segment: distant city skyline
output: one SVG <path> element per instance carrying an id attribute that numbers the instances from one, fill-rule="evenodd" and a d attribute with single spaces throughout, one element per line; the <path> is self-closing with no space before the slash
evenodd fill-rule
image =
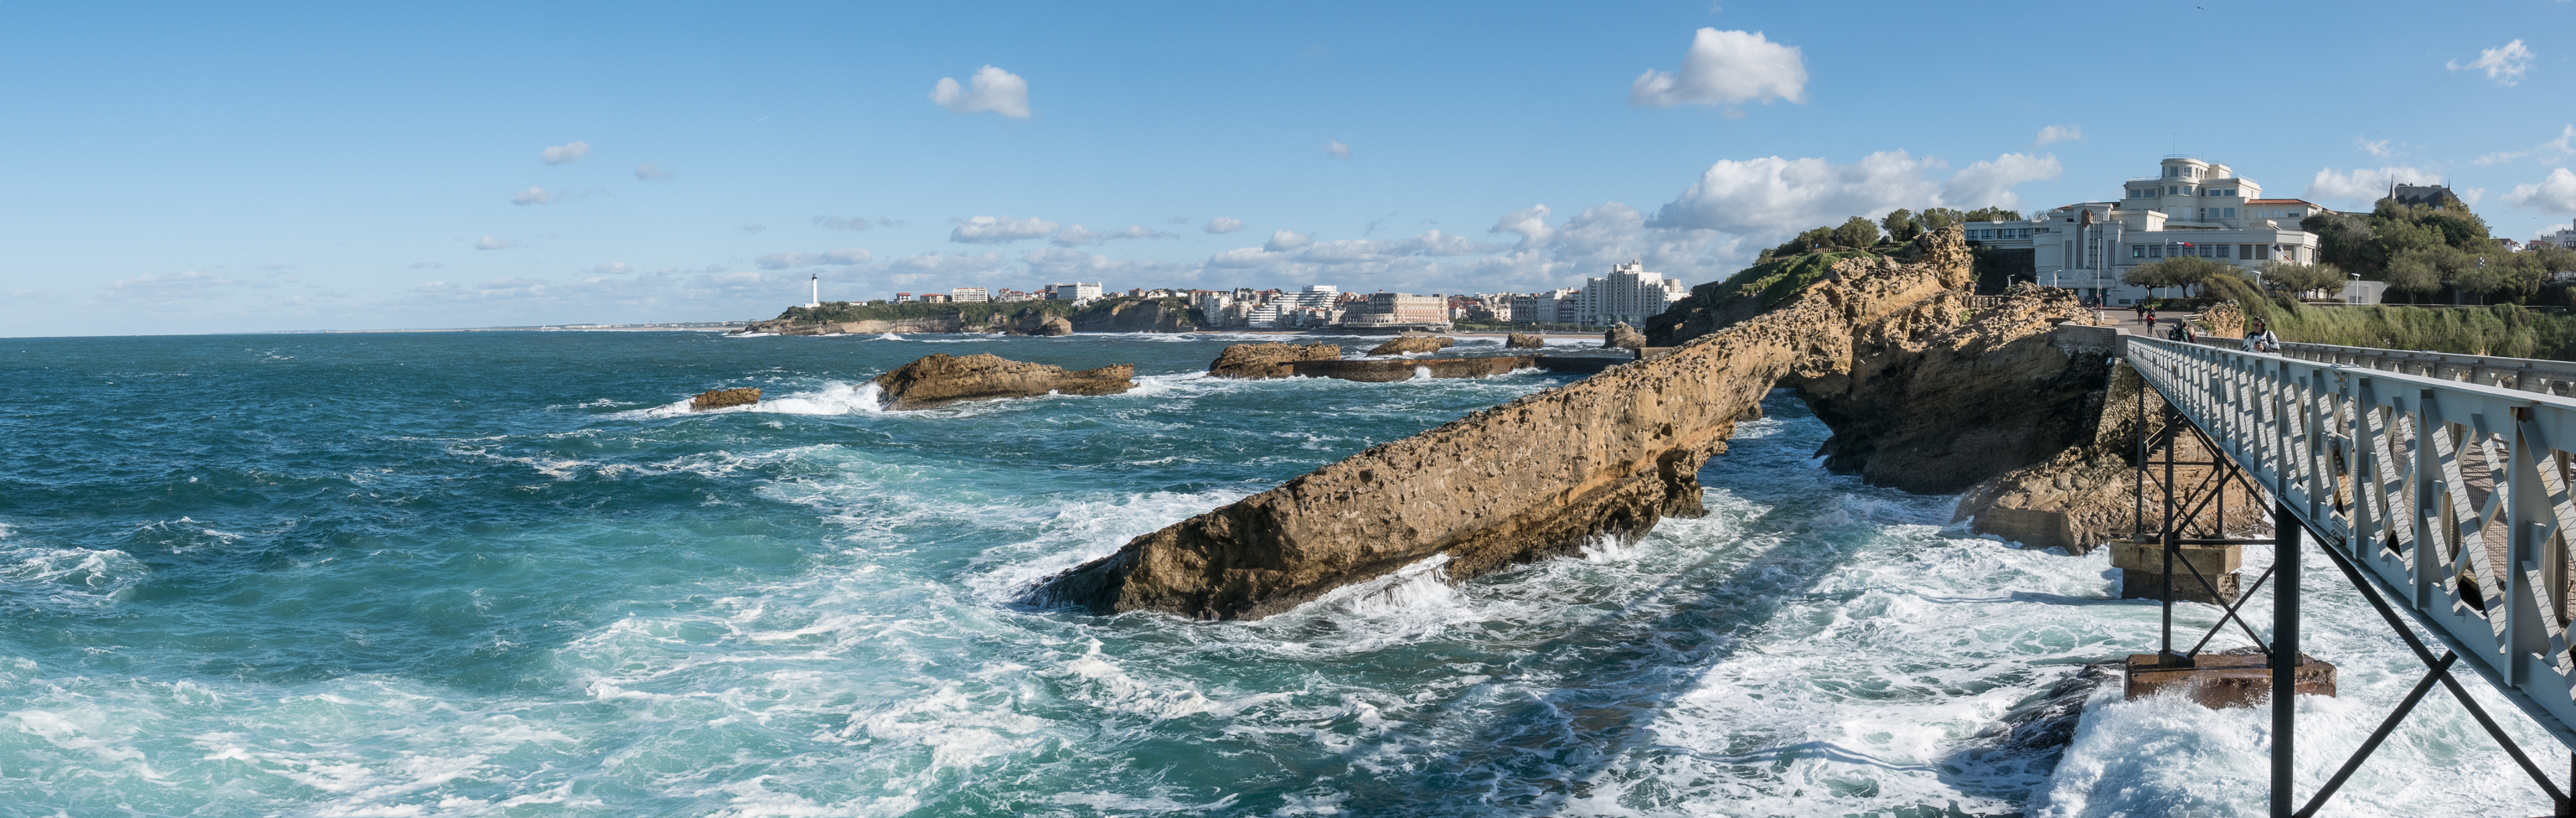
<path id="1" fill-rule="evenodd" d="M 1629 259 L 1691 284 L 1722 277 L 1800 230 L 1905 206 L 2041 208 L 2108 198 L 2171 152 L 2224 160 L 2277 195 L 2360 209 L 2390 182 L 2449 182 L 2504 237 L 2524 239 L 2566 228 L 2576 211 L 2575 2 L 2536 0 L 2424 13 L 2392 4 L 2079 6 L 2039 15 L 1931 7 L 1696 2 L 1618 5 L 1157 7 L 983 6 L 969 18 L 938 7 L 764 6 L 151 7 L 15 6 L 0 13 L 0 100 L 12 113 L 0 183 L 0 335 L 57 335 L 665 322 L 768 317 L 805 300 L 817 274 L 827 298 L 1078 281 L 1209 289 L 1337 284 L 1350 291 L 1535 292 L 1578 285 Z M 2121 50 L 2113 32 L 2159 29 L 2230 34 L 2223 53 L 2154 59 Z"/>

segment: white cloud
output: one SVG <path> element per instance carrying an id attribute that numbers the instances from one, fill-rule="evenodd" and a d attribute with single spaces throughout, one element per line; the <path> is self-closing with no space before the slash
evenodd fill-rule
<path id="1" fill-rule="evenodd" d="M 547 147 L 541 153 L 541 160 L 548 164 L 561 164 L 577 160 L 589 152 L 591 146 L 582 141 L 574 141 L 564 145 Z"/>
<path id="2" fill-rule="evenodd" d="M 2441 177 L 2437 173 L 2410 166 L 2387 166 L 2374 169 L 2357 168 L 2347 172 L 2338 172 L 2330 168 L 2321 169 L 2307 187 L 2305 196 L 2312 199 L 2356 199 L 2374 201 L 2385 196 L 2390 185 L 2401 183 L 2437 183 Z"/>
<path id="3" fill-rule="evenodd" d="M 1311 234 L 1302 234 L 1284 230 L 1276 230 L 1262 249 L 1268 252 L 1285 252 L 1311 246 L 1314 242 Z"/>
<path id="4" fill-rule="evenodd" d="M 1229 217 L 1213 217 L 1203 225 L 1204 232 L 1212 234 L 1224 234 L 1234 232 L 1242 228 L 1245 224 L 1241 220 Z"/>
<path id="5" fill-rule="evenodd" d="M 2576 125 L 2563 126 L 2561 134 L 2556 138 L 2539 144 L 2530 149 L 2492 153 L 2478 157 L 2473 162 L 2480 165 L 2492 165 L 2529 157 L 2543 163 L 2556 162 L 2576 155 L 2576 146 L 2571 146 L 2571 141 L 2576 141 Z"/>
<path id="6" fill-rule="evenodd" d="M 866 231 L 882 224 L 890 226 L 891 222 L 880 220 L 873 221 L 866 218 L 843 218 L 835 216 L 816 216 L 811 219 L 813 224 L 831 229 L 845 229 L 855 231 Z"/>
<path id="7" fill-rule="evenodd" d="M 1979 161 L 1957 171 L 1945 185 L 1941 204 L 1964 208 L 1974 208 L 1990 206 L 2017 207 L 2021 201 L 2013 188 L 2023 183 L 2053 179 L 2061 175 L 2062 167 L 2053 155 L 2035 157 L 2011 152 L 1990 160 Z"/>
<path id="8" fill-rule="evenodd" d="M 926 253 L 901 258 L 889 263 L 888 270 L 900 274 L 930 274 L 951 275 L 997 271 L 1008 267 L 1008 261 L 999 252 L 989 251 L 979 255 Z"/>
<path id="9" fill-rule="evenodd" d="M 634 177 L 640 181 L 647 181 L 664 180 L 670 178 L 670 173 L 659 167 L 657 163 L 647 162 L 638 165 L 633 171 Z"/>
<path id="10" fill-rule="evenodd" d="M 2374 157 L 2385 159 L 2403 155 L 2391 146 L 2393 140 L 2368 141 L 2356 135 L 2355 140 L 2357 147 Z"/>
<path id="11" fill-rule="evenodd" d="M 2080 125 L 2059 126 L 2051 125 L 2043 128 L 2037 134 L 2034 145 L 2043 146 L 2062 141 L 2084 141 L 2084 136 Z"/>
<path id="12" fill-rule="evenodd" d="M 188 270 L 164 275 L 146 273 L 132 278 L 115 280 L 108 285 L 108 289 L 122 297 L 169 298 L 216 289 L 241 286 L 247 282 L 226 278 L 217 273 L 195 270 Z"/>
<path id="13" fill-rule="evenodd" d="M 2454 61 L 2446 62 L 2445 67 L 2451 71 L 2470 70 L 2483 70 L 2490 80 L 2501 86 L 2512 86 L 2522 80 L 2536 55 L 2518 38 L 2505 45 L 2482 50 L 2478 59 L 2465 64 Z"/>
<path id="14" fill-rule="evenodd" d="M 505 249 L 520 246 L 519 242 L 511 240 L 502 239 L 487 235 L 475 241 L 473 245 L 476 250 L 492 250 Z"/>
<path id="15" fill-rule="evenodd" d="M 989 111 L 1011 118 L 1030 118 L 1027 84 L 1024 78 L 990 65 L 985 65 L 972 75 L 964 89 L 954 78 L 942 78 L 936 84 L 929 98 L 937 104 L 959 114 Z"/>
<path id="16" fill-rule="evenodd" d="M 1762 33 L 1701 28 L 1697 32 L 1678 72 L 1646 71 L 1632 83 L 1630 102 L 1632 106 L 1670 107 L 1677 105 L 1732 105 L 1745 102 L 1783 100 L 1803 104 L 1807 99 L 1803 88 L 1807 74 L 1799 48 L 1769 42 Z"/>
<path id="17" fill-rule="evenodd" d="M 508 200 L 514 205 L 542 205 L 561 200 L 569 196 L 568 192 L 551 192 L 539 187 L 533 186 L 525 190 L 512 194 Z"/>
<path id="18" fill-rule="evenodd" d="M 1349 146 L 1336 140 L 1328 140 L 1324 150 L 1325 154 L 1329 157 L 1339 159 L 1349 159 L 1351 155 L 1351 150 Z"/>
<path id="19" fill-rule="evenodd" d="M 1488 232 L 1495 233 L 1515 233 L 1522 237 L 1515 250 L 1529 250 L 1546 244 L 1554 231 L 1546 222 L 1552 211 L 1542 203 L 1526 209 L 1504 214 Z"/>
<path id="20" fill-rule="evenodd" d="M 811 266 L 845 266 L 868 263 L 872 257 L 870 251 L 858 248 L 851 248 L 817 253 L 772 253 L 759 256 L 754 259 L 755 264 L 762 269 L 777 270 Z"/>
<path id="21" fill-rule="evenodd" d="M 1915 159 L 1902 150 L 1874 153 L 1850 165 L 1835 165 L 1822 158 L 1785 159 L 1777 156 L 1748 160 L 1720 160 L 1676 200 L 1661 207 L 1649 226 L 1708 229 L 1765 241 L 1857 215 L 1881 214 L 1896 208 L 1942 203 L 1940 187 L 1924 175 L 1944 166 L 1937 158 Z"/>
<path id="22" fill-rule="evenodd" d="M 1069 249 L 1040 248 L 1024 255 L 1021 260 L 1033 276 L 1053 281 L 1084 280 L 1132 279 L 1151 276 L 1158 283 L 1175 283 L 1197 279 L 1196 265 L 1167 262 L 1121 259 Z"/>
<path id="23" fill-rule="evenodd" d="M 1175 234 L 1151 230 L 1138 225 L 1132 225 L 1120 230 L 1104 232 L 1090 231 L 1077 224 L 1056 233 L 1050 242 L 1062 247 L 1072 247 L 1119 239 L 1178 238 Z"/>
<path id="24" fill-rule="evenodd" d="M 2514 207 L 2533 209 L 2561 215 L 2576 213 L 2576 173 L 2571 173 L 2569 169 L 2562 167 L 2554 170 L 2538 184 L 2516 185 L 2503 199 Z"/>
<path id="25" fill-rule="evenodd" d="M 630 266 L 622 262 L 611 262 L 594 266 L 590 272 L 601 274 L 619 275 L 634 272 Z"/>
<path id="26" fill-rule="evenodd" d="M 976 216 L 959 221 L 950 238 L 950 242 L 992 244 L 1048 237 L 1060 230 L 1060 224 L 1035 217 L 1020 219 L 999 218 L 990 216 Z"/>

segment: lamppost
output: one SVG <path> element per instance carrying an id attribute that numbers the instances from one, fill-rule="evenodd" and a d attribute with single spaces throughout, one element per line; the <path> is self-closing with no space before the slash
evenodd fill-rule
<path id="1" fill-rule="evenodd" d="M 2361 278 L 2358 273 L 2350 273 L 2351 283 L 2348 290 L 2347 302 L 2354 305 L 2363 303 L 2359 300 L 2361 296 L 2360 289 Z"/>

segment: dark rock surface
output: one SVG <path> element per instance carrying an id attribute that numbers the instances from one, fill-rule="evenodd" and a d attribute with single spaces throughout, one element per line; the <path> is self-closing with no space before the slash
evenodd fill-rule
<path id="1" fill-rule="evenodd" d="M 1038 396 L 1054 393 L 1070 395 L 1111 395 L 1134 389 L 1132 365 L 1121 364 L 1077 372 L 1049 365 L 1008 360 L 988 353 L 961 357 L 935 353 L 873 379 L 887 408 L 902 410 L 925 409 L 959 401 Z"/>
<path id="2" fill-rule="evenodd" d="M 1391 340 L 1369 351 L 1366 355 L 1375 356 L 1436 352 L 1454 345 L 1455 339 L 1445 336 L 1413 335 L 1403 335 Z"/>
<path id="3" fill-rule="evenodd" d="M 1510 333 L 1507 337 L 1504 345 L 1506 349 L 1545 349 L 1545 338 L 1541 335 L 1521 333 Z"/>
<path id="4" fill-rule="evenodd" d="M 1293 375 L 1289 365 L 1295 362 L 1341 360 L 1342 353 L 1339 347 L 1323 341 L 1304 345 L 1273 343 L 1236 344 L 1227 347 L 1208 368 L 1210 376 L 1243 379 L 1285 378 Z"/>

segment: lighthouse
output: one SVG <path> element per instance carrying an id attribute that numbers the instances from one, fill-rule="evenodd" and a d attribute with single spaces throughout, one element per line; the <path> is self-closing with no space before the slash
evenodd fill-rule
<path id="1" fill-rule="evenodd" d="M 819 297 L 819 273 L 815 273 L 810 280 L 811 292 L 809 303 L 805 304 L 804 307 L 810 309 L 820 308 L 821 304 Z"/>

